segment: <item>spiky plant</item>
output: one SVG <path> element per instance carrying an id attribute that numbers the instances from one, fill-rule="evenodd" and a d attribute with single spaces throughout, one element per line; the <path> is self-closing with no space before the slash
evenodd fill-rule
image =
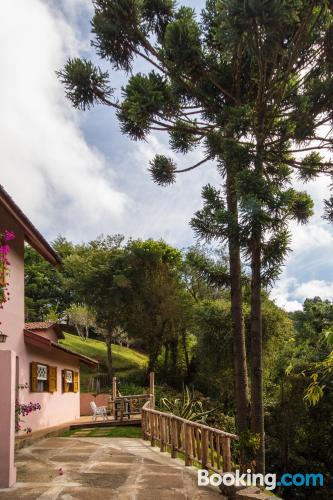
<path id="1" fill-rule="evenodd" d="M 161 398 L 161 405 L 169 412 L 184 419 L 196 422 L 202 423 L 206 423 L 207 416 L 215 410 L 204 410 L 203 404 L 195 395 L 193 390 L 191 391 L 186 385 L 182 393 L 182 397 L 177 398 L 172 401 L 167 398 Z"/>

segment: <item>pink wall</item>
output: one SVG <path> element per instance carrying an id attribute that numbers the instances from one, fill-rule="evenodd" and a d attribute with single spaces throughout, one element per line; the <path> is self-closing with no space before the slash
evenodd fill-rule
<path id="1" fill-rule="evenodd" d="M 33 431 L 71 421 L 80 417 L 80 392 L 75 393 L 71 392 L 67 393 L 62 393 L 62 376 L 61 371 L 64 369 L 70 369 L 75 371 L 79 371 L 79 363 L 78 359 L 60 351 L 53 350 L 51 355 L 31 346 L 26 346 L 27 350 L 20 358 L 20 383 L 30 382 L 30 362 L 34 361 L 51 365 L 57 367 L 57 392 L 51 393 L 45 392 L 41 393 L 31 392 L 27 389 L 23 389 L 19 391 L 19 398 L 21 402 L 38 402 L 41 406 L 41 410 L 32 413 L 28 416 L 24 417 L 22 427 L 31 427 Z"/>
<path id="2" fill-rule="evenodd" d="M 0 357 L 1 374 L 0 379 L 0 406 L 1 410 L 0 441 L 0 488 L 4 488 L 12 486 L 16 480 L 16 471 L 14 463 L 15 424 L 15 392 L 16 364 L 15 353 L 11 351 L 0 350 Z"/>
<path id="3" fill-rule="evenodd" d="M 11 272 L 9 279 L 10 287 L 9 286 L 10 297 L 10 301 L 6 302 L 3 309 L 0 309 L 0 321 L 2 322 L 0 328 L 8 337 L 5 344 L 0 344 L 0 349 L 15 351 L 18 356 L 24 349 L 24 342 L 22 332 L 24 325 L 24 265 L 23 261 L 24 251 L 24 236 L 22 231 L 8 214 L 4 210 L 0 205 L 0 231 L 6 229 L 11 230 L 15 232 L 16 238 L 10 242 L 10 246 L 11 250 L 8 257 L 11 264 L 10 268 Z"/>
<path id="4" fill-rule="evenodd" d="M 52 327 L 46 330 L 38 330 L 30 329 L 28 330 L 42 337 L 47 338 L 52 341 L 57 342 L 58 342 L 58 338 L 57 334 L 53 328 Z"/>
<path id="5" fill-rule="evenodd" d="M 93 401 L 95 402 L 97 406 L 108 406 L 108 402 L 110 395 L 108 394 L 100 394 L 96 395 L 91 393 L 81 393 L 80 396 L 80 415 L 83 416 L 90 416 L 92 415 L 92 411 L 90 407 L 90 402 Z"/>
<path id="6" fill-rule="evenodd" d="M 18 380 L 20 384 L 30 383 L 30 362 L 35 361 L 59 367 L 57 379 L 58 389 L 56 393 L 31 393 L 29 389 L 18 390 L 19 401 L 23 403 L 34 402 L 39 402 L 43 408 L 39 411 L 32 413 L 24 419 L 24 426 L 31 427 L 33 431 L 73 420 L 80 416 L 80 393 L 62 393 L 61 380 L 61 370 L 66 368 L 79 371 L 79 360 L 71 355 L 54 350 L 50 354 L 37 348 L 25 344 L 23 331 L 24 327 L 24 240 L 23 233 L 0 205 L 0 230 L 8 229 L 15 231 L 16 239 L 10 242 L 11 250 L 9 256 L 11 272 L 9 280 L 10 301 L 4 304 L 4 308 L 0 310 L 0 328 L 8 337 L 6 343 L 0 345 L 0 350 L 13 350 L 18 360 Z M 2 368 L 0 364 L 0 379 L 3 377 Z"/>

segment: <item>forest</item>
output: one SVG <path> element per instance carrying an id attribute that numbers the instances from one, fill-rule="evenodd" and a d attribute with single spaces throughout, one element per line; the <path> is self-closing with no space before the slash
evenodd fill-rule
<path id="1" fill-rule="evenodd" d="M 196 248 L 180 253 L 160 242 L 129 241 L 123 245 L 125 256 L 119 255 L 121 243 L 113 249 L 116 281 L 104 281 L 92 272 L 93 264 L 83 248 L 77 257 L 68 257 L 77 268 L 68 278 L 74 287 L 80 273 L 86 269 L 79 288 L 88 286 L 100 321 L 116 324 L 125 312 L 126 324 L 122 327 L 130 336 L 138 337 L 149 355 L 149 369 L 163 369 L 173 385 L 183 379 L 220 401 L 226 415 L 235 417 L 236 430 L 240 438 L 240 463 L 252 465 L 256 472 L 276 469 L 329 468 L 330 415 L 324 405 L 329 405 L 332 364 L 331 347 L 330 304 L 313 297 L 306 301 L 302 311 L 289 316 L 270 301 L 268 292 L 279 277 L 290 251 L 292 238 L 291 227 L 307 224 L 315 210 L 314 201 L 306 190 L 306 184 L 325 178 L 330 185 L 332 177 L 332 61 L 333 19 L 331 2 L 311 0 L 208 0 L 199 10 L 170 0 L 95 0 L 91 24 L 91 45 L 98 58 L 71 57 L 57 73 L 69 102 L 81 112 L 102 105 L 117 119 L 122 134 L 133 141 L 148 141 L 154 133 L 168 140 L 167 154 L 164 147 L 147 163 L 149 174 L 158 186 L 171 188 L 180 175 L 194 179 L 193 171 L 215 166 L 220 181 L 202 186 L 202 207 L 198 207 L 190 223 L 197 238 L 203 243 L 213 243 L 222 253 L 216 256 Z M 330 225 L 333 220 L 333 199 L 331 193 L 321 202 L 321 215 Z M 93 285 L 101 292 L 108 286 L 115 308 L 113 316 L 103 306 L 103 300 Z M 104 260 L 103 250 L 97 248 L 96 259 Z M 119 72 L 125 83 L 115 88 Z M 148 293 L 149 281 L 157 293 Z M 180 377 L 176 366 L 182 366 Z"/>
<path id="2" fill-rule="evenodd" d="M 107 344 L 108 362 L 98 370 L 102 391 L 110 388 L 110 378 L 117 373 L 112 364 L 112 350 L 116 344 L 129 345 L 134 349 L 148 355 L 149 362 L 145 369 L 121 381 L 131 387 L 144 387 L 148 370 L 155 370 L 161 393 L 173 397 L 182 392 L 184 386 L 190 387 L 203 402 L 207 410 L 213 410 L 206 421 L 212 426 L 230 431 L 236 431 L 231 308 L 228 264 L 225 254 L 204 245 L 197 245 L 181 251 L 160 240 L 125 240 L 120 234 L 98 238 L 86 244 L 74 244 L 62 237 L 58 237 L 53 244 L 63 261 L 63 266 L 57 271 L 29 247 L 26 247 L 26 321 L 58 321 L 81 338 L 98 338 Z M 327 498 L 331 485 L 330 467 L 332 463 L 333 411 L 331 366 L 333 337 L 333 303 L 316 297 L 305 300 L 303 310 L 288 314 L 270 300 L 268 291 L 262 291 L 264 393 L 267 471 L 278 473 L 285 471 L 301 473 L 315 471 L 324 473 L 327 481 L 325 490 L 303 492 L 305 498 Z M 250 289 L 248 276 L 243 275 L 244 315 L 246 350 L 250 354 L 249 336 L 250 328 Z M 258 438 L 249 432 L 242 437 L 248 460 L 253 460 L 258 446 Z M 284 492 L 284 498 L 295 498 L 296 490 L 289 488 Z M 301 495 L 301 488 L 297 488 L 297 495 Z"/>

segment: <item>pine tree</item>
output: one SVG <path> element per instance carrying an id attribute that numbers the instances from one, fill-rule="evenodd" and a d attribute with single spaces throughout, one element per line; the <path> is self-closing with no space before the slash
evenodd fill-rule
<path id="1" fill-rule="evenodd" d="M 226 180 L 227 220 L 233 307 L 234 337 L 239 355 L 235 357 L 237 415 L 240 432 L 245 424 L 248 407 L 246 357 L 241 311 L 240 246 L 244 247 L 251 266 L 251 430 L 261 435 L 261 445 L 257 460 L 257 471 L 264 471 L 264 417 L 262 379 L 261 291 L 267 270 L 276 275 L 277 264 L 282 264 L 288 246 L 286 225 L 291 216 L 297 212 L 300 220 L 306 220 L 312 209 L 306 195 L 297 195 L 286 188 L 295 170 L 305 180 L 332 169 L 331 161 L 322 159 L 319 152 L 332 146 L 332 136 L 321 130 L 332 121 L 332 18 L 329 2 L 320 0 L 208 0 L 199 22 L 193 9 L 186 7 L 176 7 L 174 0 L 94 0 L 95 13 L 92 21 L 93 45 L 101 58 L 109 61 L 114 70 L 122 70 L 130 75 L 120 102 L 115 99 L 107 74 L 85 59 L 70 59 L 59 75 L 74 106 L 84 109 L 99 103 L 116 108 L 122 132 L 135 140 L 142 140 L 155 130 L 169 133 L 171 150 L 185 154 L 202 144 L 207 153 L 201 162 L 179 170 L 172 159 L 158 154 L 150 164 L 150 171 L 155 181 L 162 185 L 173 183 L 178 173 L 188 172 L 212 160 L 216 160 Z M 153 68 L 146 74 L 132 74 L 133 62 L 138 56 Z M 239 213 L 242 223 L 244 242 L 240 242 Z"/>

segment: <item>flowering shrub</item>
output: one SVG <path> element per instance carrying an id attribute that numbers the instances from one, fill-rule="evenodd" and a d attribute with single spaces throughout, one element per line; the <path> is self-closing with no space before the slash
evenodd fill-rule
<path id="1" fill-rule="evenodd" d="M 21 425 L 24 421 L 20 418 L 22 417 L 28 416 L 31 412 L 40 410 L 42 406 L 38 403 L 28 402 L 30 403 L 20 403 L 16 399 L 15 408 L 15 431 L 17 432 L 21 430 L 25 431 L 27 433 L 31 433 L 32 431 L 31 427 L 27 427 L 22 429 Z M 24 384 L 19 384 L 18 389 L 28 388 L 28 383 Z"/>
<path id="2" fill-rule="evenodd" d="M 0 309 L 4 306 L 2 304 L 8 300 L 10 300 L 10 293 L 8 290 L 9 282 L 8 284 L 9 269 L 10 263 L 8 259 L 8 256 L 10 249 L 8 242 L 15 238 L 15 235 L 12 231 L 6 230 L 4 232 L 0 232 Z"/>

